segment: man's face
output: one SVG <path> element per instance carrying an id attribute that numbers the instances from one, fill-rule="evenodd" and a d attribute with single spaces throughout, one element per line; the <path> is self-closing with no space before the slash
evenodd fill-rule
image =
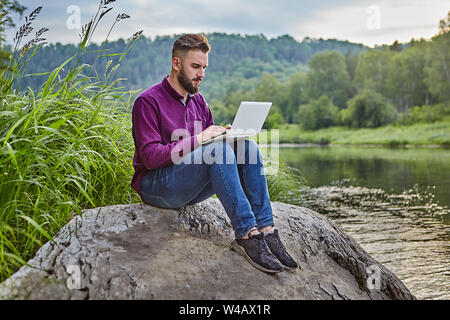
<path id="1" fill-rule="evenodd" d="M 191 50 L 186 53 L 185 57 L 181 61 L 181 66 L 179 70 L 177 78 L 180 83 L 185 89 L 188 93 L 192 94 L 196 94 L 199 90 L 200 84 L 205 76 L 205 70 L 208 64 L 208 54 L 203 52 L 199 50 Z"/>

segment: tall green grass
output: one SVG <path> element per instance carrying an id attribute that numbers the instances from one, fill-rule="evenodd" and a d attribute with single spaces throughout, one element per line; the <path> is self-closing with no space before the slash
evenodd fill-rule
<path id="1" fill-rule="evenodd" d="M 121 79 L 114 79 L 114 73 L 118 66 L 110 60 L 105 64 L 105 69 L 100 73 L 87 64 L 80 64 L 80 57 L 87 53 L 88 43 L 99 21 L 110 9 L 105 5 L 113 1 L 101 1 L 98 14 L 85 26 L 79 52 L 47 74 L 47 78 L 39 90 L 34 91 L 29 88 L 21 92 L 14 89 L 14 84 L 23 77 L 27 59 L 31 59 L 45 39 L 39 38 L 45 30 L 39 30 L 34 39 L 41 39 L 27 42 L 21 50 L 17 44 L 30 29 L 22 28 L 9 67 L 0 74 L 0 281 L 4 280 L 26 263 L 45 242 L 51 240 L 58 230 L 84 209 L 108 205 L 140 202 L 139 196 L 129 187 L 133 172 L 132 162 L 134 147 L 131 131 L 131 115 L 130 108 L 137 91 L 128 91 L 119 86 Z M 292 169 L 282 166 L 278 176 L 269 176 L 268 181 L 271 198 L 278 201 L 296 202 L 299 194 L 291 191 L 299 186 Z M 118 57 L 122 60 L 140 33 L 136 32 L 123 52 L 103 54 L 100 50 L 99 57 Z"/>
<path id="2" fill-rule="evenodd" d="M 290 167 L 281 159 L 279 159 L 279 167 L 276 174 L 266 175 L 268 189 L 271 201 L 277 201 L 297 205 L 302 205 L 304 202 L 302 190 L 308 183 L 307 179 L 301 171 L 295 168 Z"/>
<path id="3" fill-rule="evenodd" d="M 108 60 L 101 76 L 87 64 L 80 64 L 80 56 L 87 53 L 87 41 L 91 36 L 99 19 L 95 18 L 85 30 L 78 53 L 47 74 L 47 79 L 36 93 L 29 88 L 19 93 L 12 88 L 23 76 L 27 59 L 31 58 L 39 47 L 39 41 L 29 42 L 19 49 L 20 37 L 26 36 L 28 30 L 22 27 L 18 32 L 16 44 L 10 64 L 0 75 L 0 95 L 1 99 L 0 124 L 0 280 L 4 280 L 29 259 L 44 242 L 51 239 L 54 234 L 74 216 L 86 208 L 139 201 L 138 197 L 130 187 L 130 182 L 133 171 L 132 162 L 134 148 L 131 132 L 131 116 L 128 108 L 135 93 L 119 86 L 121 79 L 114 79 L 114 73 L 118 66 Z M 134 34 L 124 52 L 128 52 L 138 35 Z M 107 10 L 105 2 L 101 1 L 100 14 Z M 85 74 L 95 74 L 91 77 Z"/>
<path id="4" fill-rule="evenodd" d="M 2 278 L 13 271 L 12 267 L 22 265 L 43 241 L 48 239 L 75 214 L 86 208 L 118 203 L 128 203 L 137 200 L 129 186 L 133 151 L 129 114 L 117 114 L 117 103 L 125 103 L 123 94 L 113 93 L 111 86 L 95 83 L 82 76 L 83 66 L 80 66 L 54 86 L 50 77 L 46 83 L 47 88 L 35 93 L 30 90 L 3 96 L 0 114 L 0 143 L 1 147 L 0 170 L 0 216 L 0 261 L 2 272 Z M 113 101 L 108 98 L 115 97 Z"/>

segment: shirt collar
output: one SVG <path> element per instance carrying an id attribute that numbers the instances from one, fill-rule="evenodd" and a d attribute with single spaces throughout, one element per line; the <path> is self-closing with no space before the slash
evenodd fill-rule
<path id="1" fill-rule="evenodd" d="M 196 95 L 188 93 L 186 104 L 184 102 L 184 97 L 175 90 L 171 85 L 168 80 L 168 76 L 167 76 L 163 78 L 162 84 L 163 86 L 172 97 L 186 105 L 189 103 L 190 99 Z"/>

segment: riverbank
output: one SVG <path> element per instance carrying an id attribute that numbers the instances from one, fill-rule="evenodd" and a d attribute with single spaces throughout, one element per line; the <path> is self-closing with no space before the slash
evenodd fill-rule
<path id="1" fill-rule="evenodd" d="M 372 256 L 378 261 L 394 272 L 413 294 L 419 299 L 448 300 L 450 296 L 450 284 L 446 279 L 445 271 L 449 270 L 450 262 L 447 258 L 446 241 L 449 225 L 442 220 L 440 214 L 444 210 L 433 201 L 429 202 L 423 199 L 425 195 L 416 188 L 400 193 L 391 193 L 381 189 L 373 188 L 349 186 L 324 186 L 304 190 L 305 206 L 323 214 L 337 224 L 341 229 L 352 237 Z"/>
<path id="2" fill-rule="evenodd" d="M 303 130 L 299 125 L 291 124 L 281 125 L 279 129 L 279 144 L 306 144 L 304 143 L 320 144 L 357 145 L 407 146 L 435 146 L 450 147 L 450 120 L 447 119 L 444 121 L 433 123 L 424 123 L 409 125 L 390 125 L 378 128 L 371 129 L 367 128 L 359 129 L 352 129 L 344 127 L 333 127 L 312 131 Z M 268 142 L 270 142 L 271 132 L 268 135 Z"/>
<path id="3" fill-rule="evenodd" d="M 418 299 L 450 299 L 450 282 L 447 286 L 446 278 L 444 270 L 450 270 L 450 261 L 448 257 L 448 245 L 450 230 L 450 148 L 427 148 L 420 146 L 408 148 L 401 147 L 397 148 L 353 145 L 332 145 L 324 147 L 304 145 L 300 147 L 279 148 L 278 155 L 287 165 L 299 170 L 303 173 L 310 187 L 302 189 L 302 206 L 310 208 L 332 220 L 345 232 L 357 240 L 366 251 L 398 276 Z"/>

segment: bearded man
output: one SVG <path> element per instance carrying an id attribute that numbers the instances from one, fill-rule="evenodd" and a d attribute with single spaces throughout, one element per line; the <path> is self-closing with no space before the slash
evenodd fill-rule
<path id="1" fill-rule="evenodd" d="M 135 101 L 132 113 L 132 132 L 135 145 L 133 164 L 135 171 L 131 185 L 145 203 L 159 207 L 176 209 L 205 200 L 216 194 L 230 219 L 236 239 L 231 244 L 232 248 L 241 254 L 255 267 L 266 272 L 272 273 L 298 268 L 297 263 L 287 252 L 274 225 L 271 206 L 261 153 L 256 143 L 251 140 L 240 140 L 239 143 L 215 142 L 208 145 L 202 145 L 203 141 L 221 134 L 231 127 L 215 126 L 211 111 L 202 95 L 198 92 L 208 64 L 208 55 L 211 48 L 206 37 L 202 34 L 187 34 L 180 37 L 174 42 L 172 52 L 172 66 L 170 74 L 161 81 L 142 92 Z M 243 163 L 238 162 L 236 156 L 238 147 L 245 158 Z M 212 155 L 216 161 L 204 161 Z M 246 159 L 258 159 L 254 163 Z"/>

